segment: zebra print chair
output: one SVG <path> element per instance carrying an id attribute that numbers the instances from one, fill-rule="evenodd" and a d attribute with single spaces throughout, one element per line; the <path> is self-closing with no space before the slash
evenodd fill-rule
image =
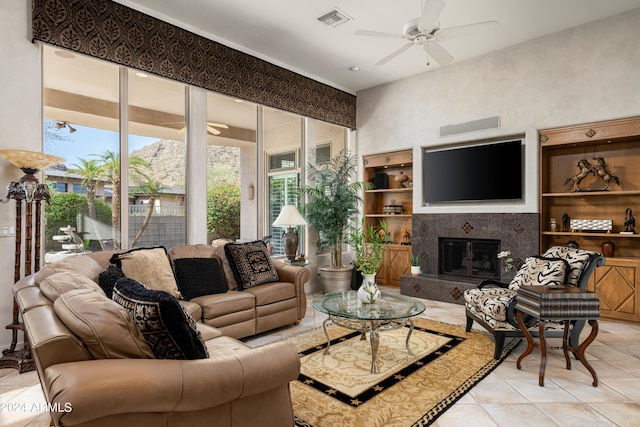
<path id="1" fill-rule="evenodd" d="M 542 256 L 529 256 L 508 285 L 494 280 L 484 280 L 478 284 L 476 288 L 465 291 L 466 332 L 470 332 L 475 320 L 495 337 L 494 359 L 500 359 L 506 337 L 524 337 L 515 318 L 515 307 L 517 290 L 523 285 L 559 285 L 566 284 L 586 289 L 590 277 L 594 269 L 598 266 L 604 265 L 605 259 L 602 255 L 596 252 L 561 246 L 550 247 Z M 564 322 L 545 322 L 545 337 L 562 337 Z M 569 345 L 577 347 L 585 321 L 573 321 L 569 339 Z M 524 316 L 525 324 L 534 337 L 539 335 L 537 319 Z"/>

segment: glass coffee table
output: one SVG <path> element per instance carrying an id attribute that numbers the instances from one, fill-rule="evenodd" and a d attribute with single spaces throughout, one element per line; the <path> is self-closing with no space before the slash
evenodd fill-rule
<path id="1" fill-rule="evenodd" d="M 379 331 L 398 329 L 409 323 L 409 330 L 406 340 L 406 347 L 409 354 L 414 355 L 409 346 L 409 342 L 414 326 L 411 318 L 424 312 L 426 308 L 424 304 L 416 299 L 400 295 L 382 293 L 381 298 L 374 304 L 364 304 L 357 298 L 357 291 L 348 291 L 346 292 L 338 292 L 322 295 L 313 299 L 312 307 L 318 311 L 327 314 L 328 318 L 323 323 L 323 329 L 327 338 L 327 346 L 324 353 L 329 355 L 330 345 L 330 339 L 327 329 L 328 322 L 353 330 L 361 332 L 361 340 L 366 339 L 366 333 L 369 332 L 372 354 L 371 373 L 378 374 L 377 359 L 377 352 L 379 345 Z"/>

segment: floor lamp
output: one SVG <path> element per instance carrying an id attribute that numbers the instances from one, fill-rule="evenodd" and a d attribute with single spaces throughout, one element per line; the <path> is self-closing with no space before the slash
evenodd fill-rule
<path id="1" fill-rule="evenodd" d="M 15 200 L 16 206 L 14 283 L 22 278 L 22 238 L 24 234 L 24 277 L 40 269 L 41 253 L 41 233 L 42 201 L 50 202 L 49 190 L 47 184 L 40 184 L 35 176 L 38 171 L 65 161 L 63 158 L 38 152 L 19 150 L 0 150 L 0 156 L 22 170 L 26 174 L 17 182 L 12 182 L 7 185 L 6 196 L 0 199 L 0 203 L 7 203 L 11 200 Z M 24 327 L 19 318 L 18 304 L 13 298 L 12 322 L 5 327 L 12 332 L 12 340 L 9 348 L 4 350 L 0 359 L 0 368 L 14 367 L 21 373 L 35 369 L 35 364 L 31 358 L 30 349 L 26 335 L 24 335 L 24 347 L 20 350 L 16 349 L 18 342 L 18 331 L 24 332 Z M 23 231 L 22 222 L 23 215 L 22 210 L 23 200 L 26 208 L 25 216 L 26 226 Z M 35 224 L 32 218 L 35 210 Z"/>

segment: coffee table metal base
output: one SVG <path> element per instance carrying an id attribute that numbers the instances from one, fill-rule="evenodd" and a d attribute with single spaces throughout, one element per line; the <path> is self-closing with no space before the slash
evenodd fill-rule
<path id="1" fill-rule="evenodd" d="M 406 347 L 409 354 L 414 355 L 410 348 L 409 341 L 414 328 L 414 324 L 411 318 L 395 320 L 359 320 L 330 315 L 323 323 L 323 328 L 327 341 L 327 346 L 323 354 L 329 354 L 330 346 L 330 338 L 328 332 L 327 327 L 330 322 L 342 327 L 361 332 L 361 340 L 366 340 L 366 332 L 369 332 L 372 357 L 371 368 L 371 374 L 379 374 L 377 363 L 377 353 L 379 345 L 379 331 L 395 330 L 404 327 L 408 322 L 409 330 L 406 340 Z"/>

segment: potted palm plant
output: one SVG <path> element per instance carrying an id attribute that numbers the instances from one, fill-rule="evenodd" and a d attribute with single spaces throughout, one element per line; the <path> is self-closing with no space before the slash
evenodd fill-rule
<path id="1" fill-rule="evenodd" d="M 379 227 L 369 226 L 365 226 L 365 218 L 363 218 L 361 227 L 354 229 L 350 236 L 354 251 L 356 256 L 354 260 L 354 267 L 362 274 L 363 278 L 362 284 L 358 290 L 358 295 L 362 302 L 369 303 L 375 302 L 381 296 L 375 281 L 376 273 L 382 263 L 386 246 L 386 237 L 387 231 L 385 221 L 381 220 Z"/>
<path id="2" fill-rule="evenodd" d="M 339 154 L 327 162 L 318 165 L 308 164 L 309 183 L 313 181 L 313 185 L 306 185 L 301 187 L 301 193 L 307 196 L 307 200 L 301 209 L 307 221 L 318 232 L 318 243 L 321 248 L 328 248 L 330 256 L 330 264 L 319 268 L 325 293 L 341 290 L 349 290 L 351 282 L 352 266 L 342 264 L 342 257 L 343 244 L 348 243 L 349 231 L 352 221 L 357 217 L 362 199 L 359 194 L 362 190 L 373 187 L 371 183 L 354 181 L 356 169 L 356 156 L 352 155 L 346 150 L 342 150 Z"/>

